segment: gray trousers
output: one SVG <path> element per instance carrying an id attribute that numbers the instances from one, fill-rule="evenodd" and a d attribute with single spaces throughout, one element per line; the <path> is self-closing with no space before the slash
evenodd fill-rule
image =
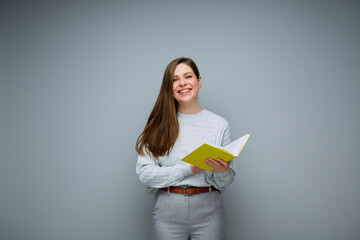
<path id="1" fill-rule="evenodd" d="M 224 209 L 221 196 L 218 191 L 214 191 L 186 196 L 182 194 L 172 193 L 168 193 L 160 190 L 157 196 L 153 212 L 152 219 L 153 228 L 152 229 L 152 240 L 159 240 L 219 240 L 224 239 Z"/>

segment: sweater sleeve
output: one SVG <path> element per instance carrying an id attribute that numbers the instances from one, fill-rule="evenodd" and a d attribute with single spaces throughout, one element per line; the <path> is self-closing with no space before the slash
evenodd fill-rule
<path id="1" fill-rule="evenodd" d="M 235 161 L 232 160 L 229 167 L 227 171 L 223 172 L 217 172 L 215 171 L 207 172 L 205 178 L 206 182 L 207 182 L 212 185 L 216 188 L 220 190 L 223 190 L 233 182 L 236 174 L 234 168 L 235 170 Z M 231 131 L 228 123 L 226 123 L 226 126 L 224 131 L 223 134 L 221 146 L 225 146 L 231 143 Z"/>
<path id="2" fill-rule="evenodd" d="M 145 154 L 144 156 L 138 156 L 138 160 L 136 166 L 136 171 L 139 180 L 142 185 L 149 187 L 156 188 L 160 188 L 174 185 L 178 183 L 186 176 L 192 174 L 191 167 L 189 164 L 177 164 L 173 166 L 160 166 L 157 160 Z"/>

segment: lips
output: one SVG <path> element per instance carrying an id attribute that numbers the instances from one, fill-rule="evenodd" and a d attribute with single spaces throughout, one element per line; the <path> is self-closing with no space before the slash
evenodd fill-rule
<path id="1" fill-rule="evenodd" d="M 178 93 L 183 94 L 188 92 L 192 90 L 191 88 L 186 88 L 188 89 L 183 89 L 178 91 Z"/>

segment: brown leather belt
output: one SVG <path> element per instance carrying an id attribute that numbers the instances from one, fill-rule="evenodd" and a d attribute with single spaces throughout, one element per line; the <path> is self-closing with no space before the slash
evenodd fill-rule
<path id="1" fill-rule="evenodd" d="M 173 193 L 188 195 L 196 194 L 213 191 L 218 191 L 215 187 L 211 186 L 212 187 L 170 187 L 160 188 L 160 190 L 168 192 L 166 191 Z"/>

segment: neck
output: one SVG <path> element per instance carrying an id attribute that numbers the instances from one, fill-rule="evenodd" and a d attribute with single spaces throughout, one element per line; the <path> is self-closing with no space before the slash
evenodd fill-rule
<path id="1" fill-rule="evenodd" d="M 202 109 L 198 103 L 198 101 L 197 101 L 193 103 L 179 103 L 178 109 L 178 113 L 179 112 L 183 114 L 194 114 L 200 112 Z"/>

